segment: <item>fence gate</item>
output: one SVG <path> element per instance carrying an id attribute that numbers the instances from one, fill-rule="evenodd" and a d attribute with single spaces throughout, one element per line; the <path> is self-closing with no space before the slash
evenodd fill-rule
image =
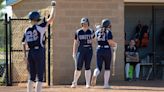
<path id="1" fill-rule="evenodd" d="M 24 60 L 24 56 L 22 43 L 21 43 L 24 32 L 26 28 L 26 27 L 30 26 L 29 20 L 27 19 L 13 19 L 9 18 L 7 24 L 7 30 L 6 28 L 7 34 L 7 39 L 5 40 L 8 40 L 8 46 L 6 46 L 7 48 L 6 47 L 7 58 L 6 62 L 8 63 L 8 67 L 6 68 L 8 72 L 6 74 L 7 77 L 6 78 L 7 85 L 12 85 L 12 83 L 25 83 L 27 81 L 28 77 L 27 65 L 25 61 Z M 44 81 L 50 85 L 50 67 L 50 57 L 52 54 L 50 48 L 52 47 L 50 43 L 51 42 L 50 33 L 50 26 L 49 26 L 46 33 L 46 39 L 47 37 L 46 44 L 46 67 L 45 71 Z"/>
<path id="2" fill-rule="evenodd" d="M 22 47 L 21 40 L 23 36 L 22 34 L 24 33 L 25 28 L 29 25 L 28 20 L 24 19 L 26 20 L 22 19 L 11 19 L 10 22 L 10 29 L 11 35 L 10 33 L 11 45 L 10 44 L 11 51 L 10 51 L 12 66 L 12 82 L 15 83 L 23 82 L 27 81 L 28 73 L 26 67 L 26 62 L 23 60 L 24 54 L 22 50 L 23 49 Z"/>

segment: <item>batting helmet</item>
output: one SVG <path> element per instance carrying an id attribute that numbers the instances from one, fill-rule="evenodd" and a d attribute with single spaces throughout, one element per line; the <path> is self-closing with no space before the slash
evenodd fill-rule
<path id="1" fill-rule="evenodd" d="M 80 21 L 81 24 L 86 23 L 88 23 L 88 27 L 89 25 L 89 19 L 84 17 L 82 18 L 81 19 L 81 23 Z"/>
<path id="2" fill-rule="evenodd" d="M 40 18 L 41 17 L 39 12 L 37 11 L 33 11 L 28 14 L 28 18 L 31 20 L 39 20 Z"/>
<path id="3" fill-rule="evenodd" d="M 111 21 L 108 19 L 103 19 L 101 23 L 101 26 L 106 28 L 110 27 L 108 26 L 111 25 Z"/>

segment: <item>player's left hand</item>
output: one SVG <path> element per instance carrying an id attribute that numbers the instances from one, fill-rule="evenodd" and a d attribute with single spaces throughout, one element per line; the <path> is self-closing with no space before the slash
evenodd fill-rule
<path id="1" fill-rule="evenodd" d="M 51 1 L 51 6 L 56 6 L 56 1 Z"/>

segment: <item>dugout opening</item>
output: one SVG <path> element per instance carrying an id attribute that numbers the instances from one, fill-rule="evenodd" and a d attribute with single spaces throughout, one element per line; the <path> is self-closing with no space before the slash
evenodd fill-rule
<path id="1" fill-rule="evenodd" d="M 156 79 L 164 80 L 164 3 L 125 3 L 125 25 L 124 29 L 125 33 L 125 45 L 130 41 L 128 40 L 135 38 L 136 30 L 137 29 L 135 29 L 138 23 L 140 22 L 145 25 L 148 25 L 149 29 L 148 30 L 149 37 L 148 38 L 148 43 L 146 47 L 138 47 L 139 55 L 141 63 L 140 78 L 145 80 Z"/>

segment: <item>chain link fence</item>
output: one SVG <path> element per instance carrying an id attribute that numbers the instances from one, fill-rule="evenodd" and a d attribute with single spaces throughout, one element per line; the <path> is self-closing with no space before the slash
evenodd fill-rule
<path id="1" fill-rule="evenodd" d="M 12 60 L 11 58 L 12 66 L 12 82 L 15 83 L 23 82 L 27 81 L 28 76 L 27 67 L 26 61 L 25 63 L 23 56 L 24 58 L 23 48 L 21 41 L 23 37 L 24 30 L 27 29 L 25 28 L 31 24 L 27 21 L 29 20 L 18 20 L 14 19 L 16 20 L 11 20 L 11 39 L 12 37 L 11 42 L 11 48 L 12 48 L 11 52 Z"/>
<path id="2" fill-rule="evenodd" d="M 25 19 L 11 19 L 11 29 L 10 27 L 11 31 L 11 45 L 12 51 L 11 49 L 11 54 L 12 70 L 11 68 L 12 72 L 12 82 L 15 83 L 23 83 L 27 81 L 28 77 L 27 65 L 23 58 L 24 56 L 22 43 L 21 43 L 24 32 L 27 27 L 30 26 L 29 20 Z M 48 67 L 47 68 L 48 64 L 47 66 L 48 58 L 48 52 L 47 47 L 48 49 L 47 39 L 46 42 L 46 70 L 45 74 L 44 81 L 47 81 L 47 77 L 48 71 L 47 73 Z M 51 50 L 50 49 L 51 53 L 50 54 L 51 58 L 50 60 L 52 61 L 53 52 L 52 49 L 52 44 L 50 46 Z M 48 38 L 48 32 L 46 32 L 46 38 Z M 51 71 L 49 72 L 52 72 L 52 68 L 51 66 Z M 52 43 L 52 39 L 51 38 L 51 43 Z"/>
<path id="3" fill-rule="evenodd" d="M 29 20 L 27 19 L 11 19 L 5 24 L 4 20 L 1 20 L 0 18 L 0 85 L 3 85 L 11 83 L 11 85 L 17 83 L 24 83 L 27 81 L 28 77 L 27 65 L 25 61 L 24 60 L 24 56 L 22 42 L 23 35 L 26 28 L 26 27 L 30 26 Z M 48 38 L 48 30 L 46 33 L 46 39 L 47 37 L 46 44 L 46 65 L 44 81 L 50 83 L 50 80 L 53 80 L 52 79 L 52 74 L 53 66 L 52 68 L 53 54 L 53 48 L 51 42 L 52 44 L 53 40 L 50 36 L 50 34 Z M 6 66 L 7 63 L 5 62 L 8 62 L 8 69 Z M 50 49 L 48 53 L 48 48 L 50 45 Z M 49 64 L 48 61 L 51 61 Z M 49 41 L 49 45 L 48 47 L 48 43 Z M 51 66 L 51 70 L 49 67 Z M 50 79 L 50 75 L 51 75 L 51 79 Z M 5 56 L 7 55 L 8 57 Z M 6 28 L 7 26 L 7 30 Z M 48 70 L 50 69 L 50 71 Z"/>

